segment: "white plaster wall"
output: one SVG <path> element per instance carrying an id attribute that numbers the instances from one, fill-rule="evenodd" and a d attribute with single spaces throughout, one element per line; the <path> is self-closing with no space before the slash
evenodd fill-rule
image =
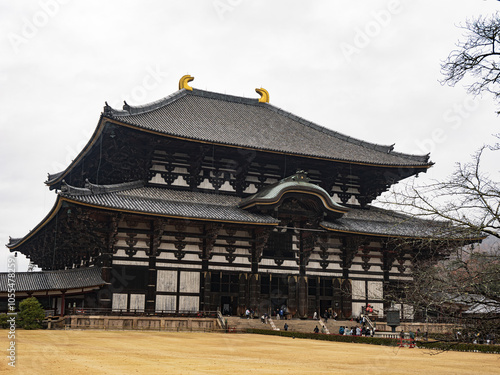
<path id="1" fill-rule="evenodd" d="M 186 264 L 174 262 L 171 263 L 167 261 L 163 261 L 161 262 L 157 262 L 157 266 L 165 266 L 174 267 L 177 269 L 184 269 L 188 268 L 193 269 L 201 269 L 201 264 L 202 263 L 193 265 L 194 264 Z"/>
<path id="2" fill-rule="evenodd" d="M 210 269 L 214 271 L 219 270 L 217 271 L 229 270 L 227 271 L 232 271 L 249 272 L 247 271 L 251 268 L 250 267 L 246 268 L 229 266 L 217 266 L 213 265 L 215 266 L 210 266 Z"/>
<path id="3" fill-rule="evenodd" d="M 191 296 L 180 296 L 179 299 L 179 311 L 185 311 L 194 312 L 198 311 L 199 303 L 199 297 Z"/>
<path id="4" fill-rule="evenodd" d="M 176 296 L 166 295 L 157 295 L 156 298 L 156 311 L 167 310 L 176 310 Z"/>
<path id="5" fill-rule="evenodd" d="M 157 291 L 162 292 L 177 292 L 177 271 L 167 270 L 157 270 Z"/>
<path id="6" fill-rule="evenodd" d="M 404 305 L 403 312 L 403 318 L 406 319 L 413 319 L 414 315 L 414 311 L 413 306 L 409 305 Z"/>
<path id="7" fill-rule="evenodd" d="M 362 306 L 364 306 L 364 303 L 357 302 L 353 302 L 352 305 L 352 315 L 355 316 L 359 317 L 361 314 L 362 310 Z"/>
<path id="8" fill-rule="evenodd" d="M 244 190 L 244 194 L 245 193 L 253 194 L 257 192 L 257 190 L 255 186 L 255 184 L 251 184 Z"/>
<path id="9" fill-rule="evenodd" d="M 324 276 L 337 277 L 341 277 L 342 275 L 342 273 L 332 273 L 331 271 L 327 272 L 315 271 L 309 271 L 308 269 L 307 274 L 309 276 Z"/>
<path id="10" fill-rule="evenodd" d="M 383 283 L 381 282 L 372 281 L 368 281 L 368 299 L 383 299 Z"/>
<path id="11" fill-rule="evenodd" d="M 233 192 L 235 191 L 233 187 L 231 186 L 229 181 L 226 181 L 220 188 L 219 190 L 224 191 Z"/>
<path id="12" fill-rule="evenodd" d="M 145 258 L 147 257 L 146 252 L 145 250 L 137 250 L 136 254 L 131 258 Z M 137 248 L 139 244 L 135 247 Z M 144 242 L 144 246 L 145 248 L 145 244 Z"/>
<path id="13" fill-rule="evenodd" d="M 384 313 L 384 310 L 383 303 L 370 303 L 375 311 L 377 311 L 379 317 L 383 317 Z"/>
<path id="14" fill-rule="evenodd" d="M 192 293 L 199 293 L 200 281 L 200 273 L 198 272 L 191 272 L 181 271 L 180 278 L 179 292 Z"/>
<path id="15" fill-rule="evenodd" d="M 145 304 L 145 294 L 131 294 L 130 297 L 130 310 L 135 310 L 138 312 L 144 312 Z"/>
<path id="16" fill-rule="evenodd" d="M 189 186 L 183 178 L 182 176 L 178 176 L 174 182 L 171 184 L 174 186 L 182 186 L 186 187 Z"/>
<path id="17" fill-rule="evenodd" d="M 113 263 L 115 265 L 125 265 L 142 266 L 149 266 L 149 263 L 146 261 L 137 261 L 119 260 L 113 260 L 112 264 Z"/>
<path id="18" fill-rule="evenodd" d="M 369 270 L 371 272 L 382 272 L 382 271 L 381 267 L 376 265 L 374 266 L 372 265 Z M 371 278 L 378 278 L 383 279 L 383 274 L 381 275 L 370 275 Z"/>
<path id="19" fill-rule="evenodd" d="M 213 189 L 212 185 L 211 184 L 207 178 L 205 178 L 198 187 L 201 189 Z"/>
<path id="20" fill-rule="evenodd" d="M 112 298 L 112 307 L 113 311 L 122 310 L 126 310 L 127 308 L 128 295 L 123 293 L 113 293 Z"/>
<path id="21" fill-rule="evenodd" d="M 363 299 L 366 297 L 365 290 L 365 281 L 363 280 L 352 280 L 352 298 L 355 299 Z"/>
<path id="22" fill-rule="evenodd" d="M 350 270 L 355 271 L 364 271 L 361 265 L 359 264 L 353 264 L 350 269 Z"/>
<path id="23" fill-rule="evenodd" d="M 125 257 L 128 255 L 124 252 L 126 251 L 122 249 L 118 249 L 115 255 L 115 256 L 120 257 Z"/>

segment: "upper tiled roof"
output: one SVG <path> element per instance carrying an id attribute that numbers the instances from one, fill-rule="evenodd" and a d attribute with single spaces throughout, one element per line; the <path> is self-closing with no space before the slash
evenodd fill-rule
<path id="1" fill-rule="evenodd" d="M 183 89 L 165 98 L 147 105 L 134 107 L 126 104 L 123 110 L 116 110 L 106 105 L 104 112 L 104 116 L 136 127 L 183 138 L 236 146 L 350 162 L 392 166 L 430 166 L 427 155 L 412 155 L 393 152 L 393 146 L 378 145 L 352 138 L 320 126 L 267 103 L 260 103 L 257 99 L 253 99 L 220 94 L 196 89 L 189 91 Z"/>
<path id="2" fill-rule="evenodd" d="M 89 184 L 84 188 L 76 188 L 64 185 L 59 195 L 74 201 L 101 207 L 107 208 L 174 217 L 206 220 L 266 224 L 276 224 L 276 220 L 269 216 L 246 211 L 237 207 L 241 198 L 233 196 L 186 191 L 182 191 L 153 187 L 145 187 L 138 183 L 126 183 L 107 187 Z"/>
<path id="3" fill-rule="evenodd" d="M 57 271 L 31 272 L 17 272 L 15 275 L 15 288 L 16 292 L 44 291 L 55 290 L 63 290 L 76 289 L 104 285 L 105 281 L 101 277 L 101 268 L 97 267 L 81 268 L 69 270 Z M 8 292 L 8 273 L 0 273 L 0 292 Z"/>

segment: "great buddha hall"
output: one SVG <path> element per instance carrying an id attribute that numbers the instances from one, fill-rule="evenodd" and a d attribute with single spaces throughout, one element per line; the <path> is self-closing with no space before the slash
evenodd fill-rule
<path id="1" fill-rule="evenodd" d="M 412 259 L 426 257 L 425 243 L 443 231 L 426 221 L 373 206 L 372 202 L 393 184 L 427 170 L 432 165 L 428 155 L 413 155 L 395 152 L 392 146 L 379 145 L 352 138 L 311 122 L 270 104 L 270 94 L 264 89 L 255 89 L 261 98 L 247 98 L 200 90 L 190 86 L 191 76 L 183 76 L 179 83 L 179 90 L 158 101 L 140 106 L 124 104 L 123 109 L 115 109 L 106 104 L 91 139 L 66 170 L 48 176 L 46 186 L 57 193 L 57 200 L 47 216 L 23 238 L 11 238 L 8 249 L 25 255 L 44 271 L 17 274 L 17 296 L 36 296 L 44 305 L 62 315 L 68 307 L 147 314 L 195 312 L 221 310 L 228 314 L 242 314 L 248 307 L 260 313 L 284 306 L 293 317 L 304 318 L 330 308 L 342 317 L 358 316 L 363 306 L 370 303 L 382 317 L 389 302 L 384 297 L 400 283 L 411 280 Z M 2 283 L 0 296 L 6 297 Z"/>

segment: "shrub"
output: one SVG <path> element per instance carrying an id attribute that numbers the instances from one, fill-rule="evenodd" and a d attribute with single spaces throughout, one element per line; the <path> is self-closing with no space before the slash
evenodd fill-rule
<path id="1" fill-rule="evenodd" d="M 2 313 L 1 315 L 0 313 L 0 328 L 7 328 L 9 327 L 8 320 L 7 322 L 8 317 L 6 313 Z"/>
<path id="2" fill-rule="evenodd" d="M 45 317 L 45 313 L 43 307 L 35 297 L 30 297 L 20 302 L 19 307 L 20 311 L 18 315 L 21 327 L 25 329 L 38 329 L 42 328 L 42 322 Z"/>
<path id="3" fill-rule="evenodd" d="M 362 343 L 375 345 L 392 346 L 399 346 L 399 339 L 374 337 L 356 336 L 348 336 L 332 334 L 332 335 L 309 333 L 285 331 L 277 331 L 261 329 L 247 329 L 246 332 L 249 333 L 271 335 L 309 339 L 324 340 L 328 341 L 343 342 Z M 419 348 L 440 351 L 464 351 L 471 352 L 494 353 L 500 353 L 500 345 L 488 345 L 432 341 L 416 341 L 416 346 Z"/>

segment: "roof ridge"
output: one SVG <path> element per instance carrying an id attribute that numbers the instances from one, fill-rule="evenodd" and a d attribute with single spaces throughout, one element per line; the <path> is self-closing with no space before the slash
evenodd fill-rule
<path id="1" fill-rule="evenodd" d="M 185 89 L 181 89 L 167 96 L 156 101 L 141 105 L 131 105 L 124 101 L 123 109 L 121 110 L 113 109 L 106 101 L 103 112 L 105 116 L 120 117 L 141 114 L 149 112 L 162 107 L 171 103 L 187 95 L 189 91 Z"/>
<path id="2" fill-rule="evenodd" d="M 145 182 L 141 180 L 110 185 L 101 185 L 90 183 L 87 178 L 85 182 L 85 187 L 75 187 L 68 184 L 63 180 L 61 186 L 61 190 L 59 194 L 64 196 L 67 195 L 79 196 L 84 195 L 96 195 L 108 193 L 116 192 L 138 188 L 145 186 Z"/>
<path id="3" fill-rule="evenodd" d="M 84 267 L 60 270 L 50 270 L 30 271 L 26 271 L 16 272 L 16 275 L 25 274 L 37 274 L 41 275 L 41 274 L 45 275 L 55 273 L 59 274 L 64 273 L 87 272 L 90 270 L 97 270 L 93 272 L 100 272 L 100 271 L 102 267 L 88 266 L 90 267 Z M 4 274 L 2 273 L 4 272 L 0 273 L 0 274 Z"/>

